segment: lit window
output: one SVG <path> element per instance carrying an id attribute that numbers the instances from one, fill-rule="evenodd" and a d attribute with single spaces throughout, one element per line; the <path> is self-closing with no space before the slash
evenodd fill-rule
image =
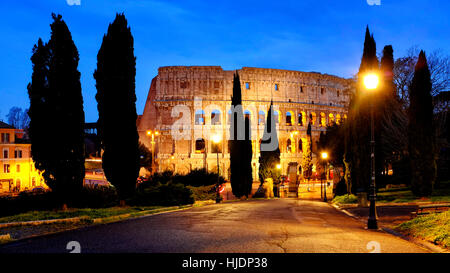
<path id="1" fill-rule="evenodd" d="M 287 153 L 291 153 L 292 151 L 292 143 L 290 139 L 288 139 L 287 142 L 286 149 Z"/>
<path id="2" fill-rule="evenodd" d="M 4 164 L 4 173 L 10 173 L 10 165 L 8 164 Z"/>

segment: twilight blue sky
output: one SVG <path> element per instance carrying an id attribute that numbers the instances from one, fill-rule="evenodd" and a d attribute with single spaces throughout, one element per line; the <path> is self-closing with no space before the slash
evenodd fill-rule
<path id="1" fill-rule="evenodd" d="M 450 0 L 381 0 L 381 5 L 368 5 L 366 0 L 281 0 L 273 1 L 260 0 L 254 1 L 208 0 L 170 1 L 156 0 L 1 0 L 0 7 L 2 14 L 0 21 L 0 119 L 6 120 L 6 115 L 12 106 L 27 108 L 29 103 L 26 87 L 31 78 L 31 49 L 40 37 L 48 41 L 50 34 L 51 12 L 60 13 L 70 29 L 80 55 L 79 69 L 81 76 L 86 121 L 97 121 L 96 96 L 95 82 L 92 75 L 96 66 L 96 55 L 109 23 L 113 21 L 116 12 L 125 12 L 135 40 L 135 54 L 137 58 L 136 92 L 138 114 L 142 113 L 151 80 L 156 75 L 158 66 L 179 65 L 219 65 L 228 70 L 237 69 L 243 66 L 286 69 L 305 71 L 316 71 L 350 78 L 358 69 L 362 52 L 365 27 L 368 23 L 377 43 L 379 53 L 386 44 L 393 44 L 395 58 L 404 55 L 408 48 L 415 45 L 428 51 L 441 48 L 446 54 L 450 54 Z M 68 3 L 80 1 L 80 5 L 68 5 Z"/>

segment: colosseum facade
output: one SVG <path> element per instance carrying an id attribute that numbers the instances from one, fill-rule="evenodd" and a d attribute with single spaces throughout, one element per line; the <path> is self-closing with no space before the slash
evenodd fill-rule
<path id="1" fill-rule="evenodd" d="M 177 173 L 186 173 L 195 168 L 205 168 L 211 171 L 217 171 L 217 154 L 212 148 L 211 135 L 219 135 L 221 140 L 219 144 L 219 172 L 229 179 L 229 153 L 226 139 L 229 134 L 230 111 L 234 71 L 227 71 L 218 66 L 171 66 L 159 68 L 157 77 L 153 78 L 143 113 L 138 119 L 138 129 L 141 142 L 155 151 L 155 169 L 159 171 L 171 170 Z M 351 80 L 321 73 L 244 67 L 236 71 L 240 75 L 244 114 L 250 117 L 252 130 L 253 158 L 252 163 L 254 181 L 258 180 L 259 141 L 262 137 L 270 103 L 273 100 L 277 123 L 277 128 L 281 158 L 282 174 L 287 175 L 301 175 L 302 152 L 306 143 L 307 118 L 312 115 L 313 161 L 315 170 L 317 149 L 316 144 L 321 131 L 325 131 L 326 125 L 333 122 L 340 123 L 346 119 L 351 90 Z M 150 130 L 160 132 L 155 136 L 153 146 L 151 136 L 146 133 Z M 183 125 L 183 133 L 174 129 L 173 124 Z"/>

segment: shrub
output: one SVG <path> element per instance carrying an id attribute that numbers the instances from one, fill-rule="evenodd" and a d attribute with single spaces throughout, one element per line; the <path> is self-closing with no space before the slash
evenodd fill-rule
<path id="1" fill-rule="evenodd" d="M 196 187 L 213 185 L 217 184 L 218 178 L 218 174 L 213 172 L 209 172 L 205 169 L 203 168 L 201 169 L 195 169 L 193 170 L 189 173 L 185 175 L 178 175 L 174 177 L 174 182 L 181 183 L 187 186 L 192 186 Z M 225 179 L 221 176 L 219 176 L 219 184 L 225 183 Z"/>
<path id="2" fill-rule="evenodd" d="M 102 186 L 97 187 L 84 187 L 81 193 L 79 198 L 77 198 L 75 202 L 72 206 L 82 208 L 103 208 L 110 207 L 118 205 L 119 200 L 116 189 L 114 187 Z"/>
<path id="3" fill-rule="evenodd" d="M 216 196 L 215 185 L 211 185 L 207 186 L 202 186 L 198 187 L 190 186 L 185 186 L 192 191 L 195 202 L 196 201 L 215 200 L 216 198 Z"/>
<path id="4" fill-rule="evenodd" d="M 192 204 L 194 203 L 194 199 L 192 191 L 184 186 L 183 184 L 169 182 L 165 184 L 158 183 L 154 185 L 143 188 L 138 189 L 134 197 L 128 202 L 133 205 L 148 206 L 160 205 L 161 206 L 170 206 Z"/>
<path id="5" fill-rule="evenodd" d="M 350 204 L 357 203 L 358 201 L 358 197 L 352 194 L 345 194 L 347 195 L 337 196 L 333 199 L 332 203 L 345 204 Z"/>

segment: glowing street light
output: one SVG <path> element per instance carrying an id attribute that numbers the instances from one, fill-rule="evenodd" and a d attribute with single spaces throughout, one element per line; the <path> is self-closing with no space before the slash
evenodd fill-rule
<path id="1" fill-rule="evenodd" d="M 277 169 L 281 169 L 281 164 L 277 164 L 276 167 Z"/>
<path id="2" fill-rule="evenodd" d="M 363 79 L 364 85 L 368 90 L 373 90 L 377 88 L 379 83 L 379 78 L 377 74 L 371 73 L 366 75 L 365 75 Z"/>
<path id="3" fill-rule="evenodd" d="M 324 189 L 323 192 L 324 192 L 323 196 L 324 198 L 324 202 L 327 202 L 327 192 L 326 194 L 327 188 L 327 161 L 326 161 L 328 157 L 328 153 L 326 152 L 322 152 L 321 155 L 322 160 L 323 158 L 324 164 L 324 168 L 325 180 L 323 188 L 321 183 L 321 190 Z M 322 178 L 321 179 L 322 181 Z"/>
<path id="4" fill-rule="evenodd" d="M 151 144 L 152 148 L 151 149 L 152 155 L 151 162 L 152 172 L 153 174 L 155 170 L 154 168 L 154 164 L 155 160 L 154 159 L 155 141 L 155 136 L 157 136 L 159 135 L 159 131 L 156 130 L 154 131 L 149 130 L 146 132 L 148 137 L 152 136 L 151 137 Z"/>
<path id="5" fill-rule="evenodd" d="M 376 199 L 375 174 L 375 149 L 374 126 L 374 116 L 373 112 L 374 112 L 373 100 L 374 99 L 370 98 L 370 104 L 371 126 L 371 138 L 370 143 L 371 155 L 370 153 L 371 161 L 371 180 L 369 194 L 369 198 L 370 202 L 368 224 L 368 229 L 378 229 L 377 220 L 376 203 L 375 205 Z M 377 89 L 379 82 L 379 78 L 377 74 L 373 73 L 368 73 L 370 74 L 365 75 L 363 79 L 364 84 L 367 90 L 373 90 Z"/>

